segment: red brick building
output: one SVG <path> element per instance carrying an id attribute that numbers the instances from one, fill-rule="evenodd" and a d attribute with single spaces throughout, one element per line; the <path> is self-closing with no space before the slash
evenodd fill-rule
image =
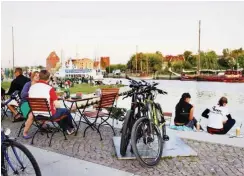
<path id="1" fill-rule="evenodd" d="M 105 70 L 107 66 L 108 67 L 110 64 L 110 57 L 101 57 L 100 65 L 102 70 Z"/>
<path id="2" fill-rule="evenodd" d="M 55 51 L 54 51 L 50 53 L 46 60 L 46 69 L 49 71 L 51 71 L 51 69 L 56 67 L 56 65 L 60 60 L 60 59 L 57 55 Z"/>

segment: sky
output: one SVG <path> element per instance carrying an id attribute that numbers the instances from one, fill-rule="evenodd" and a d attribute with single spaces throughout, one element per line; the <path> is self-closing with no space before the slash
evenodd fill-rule
<path id="1" fill-rule="evenodd" d="M 1 61 L 2 67 L 11 67 L 13 58 L 12 47 L 12 25 L 14 28 L 14 38 L 15 66 L 22 66 L 45 65 L 45 62 L 50 52 L 55 51 L 64 60 L 69 58 L 78 56 L 80 58 L 87 57 L 93 59 L 96 57 L 109 56 L 112 64 L 126 64 L 130 57 L 136 53 L 136 46 L 138 46 L 138 52 L 153 52 L 160 51 L 164 55 L 173 55 L 182 54 L 185 50 L 189 50 L 196 54 L 198 50 L 198 21 L 201 20 L 201 50 L 215 50 L 218 54 L 222 53 L 223 48 L 228 48 L 232 49 L 244 47 L 244 2 L 146 2 L 130 2 L 126 1 L 122 2 L 84 2 L 2 2 L 1 11 Z"/>

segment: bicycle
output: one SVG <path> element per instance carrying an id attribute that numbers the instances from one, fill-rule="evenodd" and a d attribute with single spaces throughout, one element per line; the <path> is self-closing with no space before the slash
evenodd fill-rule
<path id="1" fill-rule="evenodd" d="M 39 167 L 34 157 L 28 149 L 23 145 L 19 143 L 15 140 L 10 138 L 9 136 L 11 131 L 8 129 L 5 130 L 1 129 L 1 173 L 3 176 L 20 175 L 22 175 L 41 176 L 41 172 Z M 29 163 L 25 163 L 25 159 L 29 161 Z"/>
<path id="2" fill-rule="evenodd" d="M 129 85 L 132 90 L 128 92 L 126 96 L 123 99 L 130 97 L 132 98 L 131 105 L 131 109 L 127 111 L 125 116 L 124 121 L 121 132 L 123 134 L 121 134 L 120 153 L 123 156 L 127 155 L 126 154 L 127 148 L 129 144 L 130 141 L 132 128 L 137 119 L 139 119 L 141 116 L 141 107 L 142 101 L 141 97 L 138 96 L 138 94 L 136 94 L 144 85 L 140 82 L 138 82 L 128 77 L 126 78 L 130 80 L 130 85 Z M 131 152 L 133 153 L 132 149 Z"/>
<path id="3" fill-rule="evenodd" d="M 143 116 L 137 120 L 133 126 L 131 136 L 131 142 L 133 151 L 137 159 L 142 166 L 152 167 L 158 164 L 160 160 L 163 150 L 164 141 L 169 140 L 169 136 L 166 133 L 165 121 L 162 109 L 159 103 L 154 102 L 157 93 L 162 94 L 166 94 L 168 93 L 155 87 L 159 84 L 154 82 L 152 85 L 148 84 L 146 88 L 136 94 L 142 94 L 143 96 L 144 107 L 143 110 Z M 161 133 L 162 130 L 162 135 Z"/>

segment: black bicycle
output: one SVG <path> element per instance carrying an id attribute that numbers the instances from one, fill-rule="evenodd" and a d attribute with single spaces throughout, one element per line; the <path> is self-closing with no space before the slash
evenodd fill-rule
<path id="1" fill-rule="evenodd" d="M 162 154 L 164 142 L 170 139 L 166 133 L 165 121 L 162 109 L 160 104 L 154 102 L 157 94 L 166 94 L 168 93 L 155 87 L 159 84 L 157 82 L 152 84 L 148 84 L 142 91 L 136 93 L 143 95 L 143 105 L 141 105 L 142 109 L 142 117 L 138 119 L 133 126 L 131 136 L 131 142 L 133 151 L 141 165 L 148 167 L 156 166 L 159 162 Z M 162 135 L 161 133 L 162 130 Z"/>
<path id="2" fill-rule="evenodd" d="M 23 176 L 21 175 L 26 176 L 26 175 L 31 176 L 41 176 L 41 172 L 39 167 L 34 157 L 28 149 L 23 145 L 14 140 L 9 137 L 10 131 L 10 129 L 6 129 L 5 132 L 2 128 L 1 130 L 1 175 L 6 176 L 18 175 Z"/>
<path id="3" fill-rule="evenodd" d="M 131 102 L 131 106 L 130 110 L 127 111 L 125 116 L 124 121 L 121 132 L 123 134 L 121 134 L 120 153 L 123 156 L 127 155 L 126 154 L 127 148 L 129 144 L 131 137 L 132 128 L 137 119 L 139 119 L 142 115 L 142 104 L 143 106 L 142 100 L 142 96 L 139 94 L 137 94 L 142 88 L 146 86 L 146 83 L 144 83 L 140 81 L 136 81 L 127 77 L 128 80 L 130 80 L 130 84 L 129 86 L 132 90 L 128 92 L 124 98 L 123 99 L 130 97 L 132 98 Z M 131 152 L 133 152 L 132 149 Z"/>

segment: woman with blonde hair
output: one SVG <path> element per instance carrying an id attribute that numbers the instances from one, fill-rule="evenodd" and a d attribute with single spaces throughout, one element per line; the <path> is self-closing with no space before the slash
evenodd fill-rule
<path id="1" fill-rule="evenodd" d="M 33 117 L 32 113 L 28 113 L 30 112 L 30 108 L 28 104 L 27 99 L 29 94 L 28 93 L 31 86 L 39 81 L 39 73 L 40 72 L 36 71 L 31 74 L 31 81 L 27 82 L 24 86 L 22 91 L 21 92 L 21 99 L 22 103 L 20 108 L 21 108 L 22 113 L 25 118 L 27 118 L 24 129 L 23 134 L 23 138 L 28 139 L 32 137 L 28 135 L 28 132 L 34 120 Z"/>

